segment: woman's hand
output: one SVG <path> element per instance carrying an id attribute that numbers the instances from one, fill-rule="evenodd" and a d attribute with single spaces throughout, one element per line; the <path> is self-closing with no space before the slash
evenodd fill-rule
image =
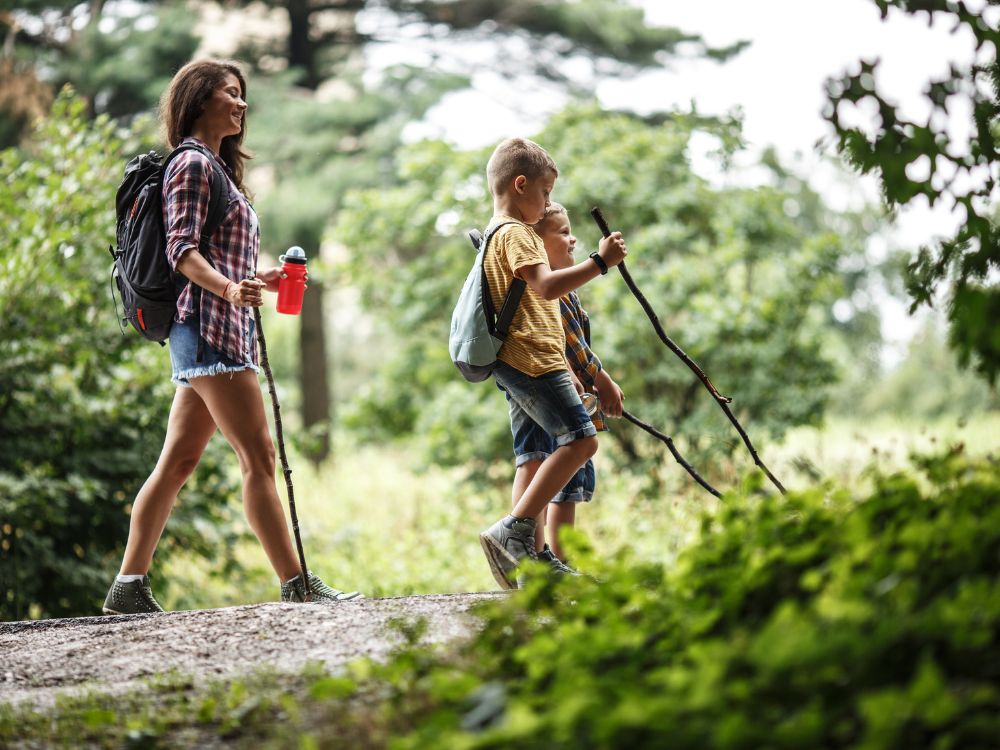
<path id="1" fill-rule="evenodd" d="M 255 279 L 244 279 L 239 282 L 229 282 L 226 288 L 224 296 L 227 301 L 238 307 L 260 307 L 263 303 L 262 291 L 266 283 L 256 277 Z"/>
<path id="2" fill-rule="evenodd" d="M 273 267 L 257 273 L 256 278 L 264 282 L 267 291 L 272 292 L 278 292 L 279 285 L 282 278 L 287 278 L 287 274 L 282 273 L 281 267 Z M 308 282 L 308 272 L 305 277 L 305 281 Z"/>

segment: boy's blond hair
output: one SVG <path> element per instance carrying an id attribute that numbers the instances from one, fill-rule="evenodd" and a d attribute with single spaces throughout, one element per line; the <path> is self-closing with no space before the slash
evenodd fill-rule
<path id="1" fill-rule="evenodd" d="M 558 177 L 558 170 L 552 157 L 538 144 L 530 140 L 522 138 L 510 138 L 502 142 L 496 147 L 487 164 L 487 176 L 489 189 L 493 196 L 498 196 L 505 191 L 517 176 L 523 175 L 529 179 L 535 179 L 545 176 L 549 171 Z"/>
<path id="2" fill-rule="evenodd" d="M 532 226 L 537 234 L 541 234 L 548 229 L 548 225 L 553 216 L 561 214 L 569 216 L 564 206 L 558 203 L 553 202 L 545 209 L 543 217 Z"/>

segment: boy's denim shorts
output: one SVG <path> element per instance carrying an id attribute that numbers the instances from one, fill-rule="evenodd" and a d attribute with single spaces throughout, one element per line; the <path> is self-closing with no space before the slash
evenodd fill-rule
<path id="1" fill-rule="evenodd" d="M 596 474 L 593 460 L 588 460 L 586 464 L 577 471 L 562 491 L 552 498 L 551 503 L 572 503 L 591 502 L 596 486 Z"/>
<path id="2" fill-rule="evenodd" d="M 596 435 L 596 430 L 581 402 L 567 371 L 550 372 L 538 377 L 532 377 L 502 362 L 498 362 L 493 374 L 498 387 L 505 392 L 507 398 L 517 467 L 531 460 L 543 460 L 554 452 L 557 447 L 568 444 L 576 440 Z"/>
<path id="3" fill-rule="evenodd" d="M 199 318 L 189 316 L 185 321 L 179 322 L 175 320 L 171 328 L 168 340 L 172 367 L 172 382 L 180 387 L 191 387 L 189 380 L 193 378 L 238 372 L 246 370 L 260 371 L 257 366 L 249 362 L 237 362 L 204 341 L 201 362 L 197 362 L 197 355 L 199 335 Z M 254 322 L 250 321 L 252 335 Z"/>

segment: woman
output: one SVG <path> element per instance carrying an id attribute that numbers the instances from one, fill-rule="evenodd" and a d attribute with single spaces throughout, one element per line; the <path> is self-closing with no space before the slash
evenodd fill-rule
<path id="1" fill-rule="evenodd" d="M 281 269 L 274 268 L 255 274 L 259 247 L 258 221 L 243 184 L 245 152 L 242 147 L 246 129 L 246 81 L 235 63 L 197 60 L 180 69 L 160 103 L 168 146 L 195 145 L 172 158 L 163 177 L 162 196 L 168 260 L 187 281 L 177 303 L 177 312 L 169 340 L 174 383 L 178 385 L 171 408 L 165 442 L 156 466 L 133 503 L 128 541 L 121 569 L 107 596 L 103 610 L 107 615 L 163 611 L 153 596 L 147 575 L 151 559 L 180 489 L 197 465 L 210 438 L 218 427 L 238 455 L 242 474 L 244 510 L 281 583 L 281 601 L 303 601 L 304 587 L 275 484 L 275 456 L 257 376 L 257 357 L 251 308 L 262 306 L 262 290 L 277 291 Z M 211 181 L 225 177 L 223 220 L 204 244 L 200 242 L 210 202 Z M 309 579 L 313 600 L 342 601 L 360 596 L 331 589 L 310 571 Z"/>

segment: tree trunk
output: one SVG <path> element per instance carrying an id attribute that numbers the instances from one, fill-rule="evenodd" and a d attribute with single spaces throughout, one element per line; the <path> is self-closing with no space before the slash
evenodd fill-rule
<path id="1" fill-rule="evenodd" d="M 329 388 L 327 350 L 325 337 L 324 290 L 321 283 L 311 280 L 303 299 L 303 306 L 300 318 L 300 380 L 302 396 L 302 412 L 303 426 L 307 430 L 318 424 L 325 426 L 321 434 L 307 452 L 310 459 L 317 464 L 330 454 L 329 426 L 331 397 Z"/>
<path id="2" fill-rule="evenodd" d="M 311 11 L 309 5 L 309 0 L 289 0 L 287 7 L 290 25 L 288 54 L 289 66 L 301 68 L 304 73 L 304 77 L 300 84 L 310 89 L 315 89 L 320 83 L 315 63 L 315 51 L 310 35 Z"/>

